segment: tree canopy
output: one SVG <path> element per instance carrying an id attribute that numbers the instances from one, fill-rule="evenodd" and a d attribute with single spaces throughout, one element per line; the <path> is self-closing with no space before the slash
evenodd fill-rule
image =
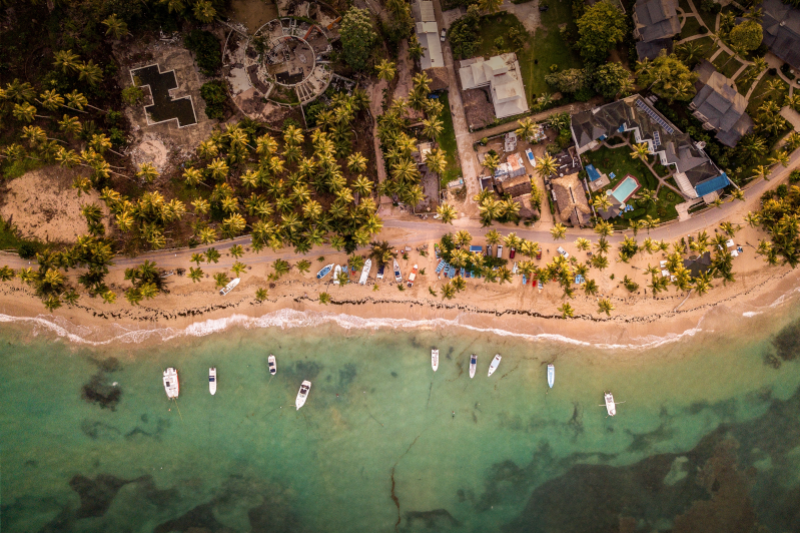
<path id="1" fill-rule="evenodd" d="M 735 26 L 730 32 L 729 37 L 732 45 L 739 51 L 748 51 L 755 50 L 761 44 L 763 37 L 763 33 L 762 26 L 754 20 L 747 20 L 742 23 Z"/>
<path id="2" fill-rule="evenodd" d="M 696 91 L 694 84 L 697 78 L 697 74 L 692 72 L 675 54 L 666 55 L 662 54 L 652 61 L 647 60 L 637 62 L 636 72 L 638 83 L 643 86 L 648 86 L 654 94 L 671 102 L 676 101 L 688 101 L 695 95 Z"/>
<path id="3" fill-rule="evenodd" d="M 607 98 L 613 98 L 619 93 L 632 88 L 633 79 L 631 73 L 620 62 L 610 62 L 599 66 L 595 71 L 593 78 L 593 88 L 602 95 Z"/>
<path id="4" fill-rule="evenodd" d="M 352 7 L 344 16 L 341 23 L 341 40 L 343 48 L 342 55 L 349 66 L 356 70 L 365 70 L 378 34 L 374 30 L 371 17 L 368 10 Z"/>
<path id="5" fill-rule="evenodd" d="M 616 7 L 606 0 L 604 0 L 586 9 L 583 15 L 577 20 L 578 32 L 580 36 L 576 44 L 584 60 L 592 64 L 599 64 L 605 61 L 610 50 L 618 43 L 622 41 L 626 33 L 626 22 L 623 13 Z"/>

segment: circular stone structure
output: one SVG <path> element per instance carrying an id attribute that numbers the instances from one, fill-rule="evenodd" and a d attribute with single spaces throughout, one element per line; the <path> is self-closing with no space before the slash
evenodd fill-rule
<path id="1" fill-rule="evenodd" d="M 263 119 L 274 114 L 274 108 L 309 104 L 325 92 L 335 76 L 326 58 L 333 49 L 331 42 L 339 37 L 334 24 L 315 24 L 307 18 L 284 17 L 265 23 L 251 36 L 237 30 L 229 33 L 223 53 L 224 68 L 233 101 L 243 113 L 255 119 Z"/>
<path id="2" fill-rule="evenodd" d="M 288 36 L 278 39 L 263 57 L 268 77 L 274 82 L 287 87 L 292 87 L 303 82 L 313 73 L 316 64 L 314 50 L 304 39 L 294 36 Z"/>

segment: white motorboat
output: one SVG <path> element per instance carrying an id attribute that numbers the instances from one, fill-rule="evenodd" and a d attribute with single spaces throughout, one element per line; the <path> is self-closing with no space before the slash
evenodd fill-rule
<path id="1" fill-rule="evenodd" d="M 401 283 L 403 280 L 399 264 L 398 263 L 395 258 L 393 262 L 393 266 L 395 278 L 397 283 Z"/>
<path id="2" fill-rule="evenodd" d="M 231 281 L 223 288 L 220 291 L 220 295 L 224 296 L 228 294 L 230 292 L 239 284 L 240 280 L 240 278 L 236 278 Z"/>
<path id="3" fill-rule="evenodd" d="M 407 280 L 407 285 L 409 288 L 413 287 L 418 271 L 418 265 L 415 264 Z"/>
<path id="4" fill-rule="evenodd" d="M 365 285 L 368 279 L 371 269 L 372 263 L 371 259 L 367 259 L 364 264 L 359 282 L 360 285 Z"/>
<path id="5" fill-rule="evenodd" d="M 609 416 L 616 416 L 616 405 L 613 396 L 609 391 L 604 394 L 605 406 Z M 599 405 L 602 406 L 604 405 Z"/>
<path id="6" fill-rule="evenodd" d="M 555 368 L 553 364 L 548 364 L 547 369 L 547 380 L 549 387 L 549 388 L 553 388 L 554 384 L 555 376 Z"/>
<path id="7" fill-rule="evenodd" d="M 271 354 L 268 358 L 268 368 L 271 375 L 275 375 L 277 372 L 277 367 L 276 358 L 275 356 Z"/>
<path id="8" fill-rule="evenodd" d="M 304 380 L 301 385 L 296 398 L 296 409 L 299 410 L 305 403 L 312 384 L 309 380 Z"/>
<path id="9" fill-rule="evenodd" d="M 211 395 L 215 395 L 217 386 L 217 372 L 215 367 L 209 368 L 209 390 Z"/>
<path id="10" fill-rule="evenodd" d="M 342 269 L 341 265 L 336 265 L 335 269 L 334 270 L 334 277 L 333 281 L 334 285 L 339 285 L 340 283 L 340 275 L 342 271 Z"/>
<path id="11" fill-rule="evenodd" d="M 179 380 L 176 368 L 170 367 L 163 372 L 163 383 L 168 399 L 176 399 L 179 395 Z"/>
<path id="12" fill-rule="evenodd" d="M 488 372 L 488 376 L 490 376 L 495 372 L 498 367 L 500 363 L 502 358 L 500 354 L 496 354 L 489 367 Z"/>
<path id="13" fill-rule="evenodd" d="M 316 279 L 322 279 L 330 273 L 333 269 L 335 265 L 332 263 L 323 267 L 316 275 Z"/>
<path id="14" fill-rule="evenodd" d="M 431 352 L 431 363 L 433 371 L 435 372 L 438 370 L 439 362 L 439 350 L 437 349 L 432 349 Z"/>
<path id="15" fill-rule="evenodd" d="M 472 354 L 470 358 L 470 362 L 469 373 L 471 379 L 474 378 L 476 372 L 477 364 L 477 355 L 473 354 Z"/>

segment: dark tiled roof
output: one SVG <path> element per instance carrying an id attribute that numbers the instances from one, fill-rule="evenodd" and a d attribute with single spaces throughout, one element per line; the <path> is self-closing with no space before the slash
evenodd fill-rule
<path id="1" fill-rule="evenodd" d="M 710 252 L 706 252 L 701 256 L 693 256 L 683 261 L 684 267 L 690 271 L 692 277 L 697 277 L 702 273 L 706 272 L 710 267 L 712 262 Z"/>
<path id="2" fill-rule="evenodd" d="M 640 25 L 639 30 L 643 41 L 649 42 L 657 40 L 671 37 L 680 32 L 680 21 L 676 11 L 678 4 L 678 0 L 638 0 L 634 6 L 634 9 Z"/>
<path id="3" fill-rule="evenodd" d="M 763 42 L 770 47 L 774 54 L 794 67 L 800 69 L 800 10 L 791 7 L 778 0 L 764 0 L 760 7 L 763 11 L 762 25 L 763 29 Z"/>
<path id="4" fill-rule="evenodd" d="M 644 41 L 637 41 L 636 46 L 637 54 L 640 60 L 648 59 L 652 60 L 659 56 L 664 49 L 668 55 L 673 51 L 673 43 L 672 39 L 666 38 L 665 39 L 655 40 L 650 42 Z"/>
<path id="5" fill-rule="evenodd" d="M 732 80 L 717 72 L 713 65 L 707 61 L 703 61 L 695 70 L 699 76 L 697 84 L 698 92 L 692 102 L 699 113 L 706 117 L 706 121 L 717 129 L 717 140 L 730 147 L 734 147 L 742 136 L 751 131 L 754 124 L 746 112 L 747 102 L 745 97 L 738 93 Z"/>
<path id="6" fill-rule="evenodd" d="M 660 141 L 658 150 L 663 150 L 668 163 L 676 164 L 678 171 L 686 174 L 693 186 L 707 179 L 718 176 L 720 172 L 703 151 L 699 149 L 688 134 L 681 131 L 637 94 L 592 110 L 581 112 L 574 115 L 572 124 L 575 142 L 581 149 L 603 135 L 611 136 L 619 132 L 621 126 L 626 125 L 627 129 L 638 128 L 642 139 L 655 139 L 656 133 Z"/>

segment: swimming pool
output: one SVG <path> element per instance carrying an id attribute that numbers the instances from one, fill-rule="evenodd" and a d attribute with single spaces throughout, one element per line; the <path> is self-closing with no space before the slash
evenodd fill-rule
<path id="1" fill-rule="evenodd" d="M 636 178 L 630 175 L 627 175 L 610 194 L 622 204 L 624 204 L 636 191 L 640 186 Z"/>

